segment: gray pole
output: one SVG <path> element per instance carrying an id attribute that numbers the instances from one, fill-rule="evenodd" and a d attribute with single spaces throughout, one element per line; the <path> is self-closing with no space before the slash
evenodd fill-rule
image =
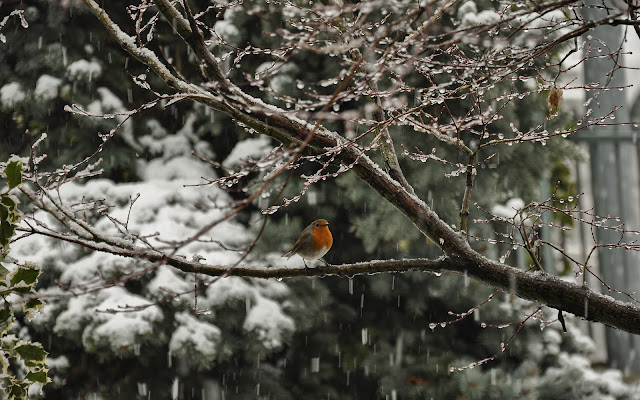
<path id="1" fill-rule="evenodd" d="M 626 229 L 637 229 L 640 224 L 640 196 L 638 190 L 638 161 L 636 145 L 627 140 L 617 139 L 629 135 L 629 126 L 594 126 L 587 134 L 593 139 L 590 144 L 590 153 L 595 212 L 601 216 L 621 217 Z M 605 116 L 618 106 L 624 107 L 615 113 L 615 119 L 606 121 L 613 124 L 629 122 L 629 106 L 625 104 L 624 93 L 616 89 L 601 91 L 599 88 L 625 86 L 626 82 L 623 68 L 614 71 L 616 64 L 610 56 L 585 60 L 584 66 L 585 85 L 596 84 L 598 86 L 587 93 L 587 99 L 596 96 L 587 107 L 594 110 L 589 118 Z M 599 264 L 602 277 L 611 287 L 630 293 L 637 291 L 640 280 L 640 258 L 637 252 L 618 249 L 599 249 Z M 640 373 L 640 359 L 636 355 L 640 350 L 640 337 L 635 336 L 612 328 L 607 328 L 607 348 L 610 366 L 622 369 L 627 373 Z M 593 39 L 583 38 L 594 47 L 587 57 L 602 56 L 615 52 L 622 42 L 623 36 L 623 27 L 601 26 L 590 32 Z M 602 244 L 619 242 L 622 234 L 611 230 L 597 229 L 597 241 Z M 583 13 L 586 20 L 605 17 L 603 10 L 587 9 Z M 607 293 L 618 299 L 628 301 L 628 297 L 612 292 Z M 621 241 L 631 241 L 637 238 L 625 235 Z M 598 39 L 607 44 L 608 48 L 594 39 Z M 616 62 L 623 64 L 622 55 Z M 607 0 L 603 4 L 612 5 Z M 602 47 L 601 53 L 596 49 Z M 614 221 L 608 225 L 616 225 Z"/>

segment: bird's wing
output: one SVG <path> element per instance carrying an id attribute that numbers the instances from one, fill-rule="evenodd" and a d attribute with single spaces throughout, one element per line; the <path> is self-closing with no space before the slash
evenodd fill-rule
<path id="1" fill-rule="evenodd" d="M 306 240 L 308 236 L 308 234 L 305 230 L 300 236 L 291 249 L 282 255 L 282 257 L 286 257 L 289 258 L 296 254 L 302 245 Z"/>

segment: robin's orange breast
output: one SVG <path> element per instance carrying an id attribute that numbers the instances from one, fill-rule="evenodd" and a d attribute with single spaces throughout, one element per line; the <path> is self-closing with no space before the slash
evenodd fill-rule
<path id="1" fill-rule="evenodd" d="M 313 232 L 312 247 L 312 251 L 317 252 L 323 249 L 328 249 L 332 246 L 333 240 L 331 232 L 327 226 L 323 226 L 314 228 Z"/>

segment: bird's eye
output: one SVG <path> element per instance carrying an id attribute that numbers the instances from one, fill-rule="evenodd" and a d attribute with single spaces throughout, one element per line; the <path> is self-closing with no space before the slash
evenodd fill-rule
<path id="1" fill-rule="evenodd" d="M 319 227 L 321 225 L 317 223 L 317 224 L 314 225 L 317 227 Z"/>

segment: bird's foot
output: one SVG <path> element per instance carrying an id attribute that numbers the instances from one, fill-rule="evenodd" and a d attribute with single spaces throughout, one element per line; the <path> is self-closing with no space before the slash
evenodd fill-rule
<path id="1" fill-rule="evenodd" d="M 304 258 L 303 261 L 305 268 L 306 275 L 309 276 L 310 274 L 309 268 L 308 267 L 305 261 L 304 262 Z"/>

